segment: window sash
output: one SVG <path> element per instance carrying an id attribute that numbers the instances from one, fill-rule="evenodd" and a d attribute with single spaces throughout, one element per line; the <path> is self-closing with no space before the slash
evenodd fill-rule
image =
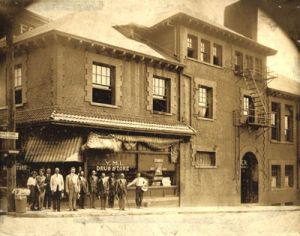
<path id="1" fill-rule="evenodd" d="M 165 79 L 153 77 L 153 96 L 159 98 L 165 98 L 166 96 L 166 81 Z"/>
<path id="2" fill-rule="evenodd" d="M 101 65 L 93 64 L 92 75 L 92 80 L 93 84 L 99 85 L 107 87 L 111 87 L 111 80 L 112 72 L 110 67 Z"/>
<path id="3" fill-rule="evenodd" d="M 15 87 L 21 87 L 22 85 L 22 70 L 21 66 L 16 66 L 14 70 L 14 77 L 15 83 Z"/>

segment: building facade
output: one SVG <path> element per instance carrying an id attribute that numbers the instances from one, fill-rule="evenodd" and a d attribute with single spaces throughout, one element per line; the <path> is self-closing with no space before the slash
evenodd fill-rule
<path id="1" fill-rule="evenodd" d="M 117 26 L 100 16 L 82 12 L 47 24 L 16 37 L 15 82 L 16 88 L 17 124 L 21 137 L 18 143 L 22 151 L 24 170 L 59 166 L 65 176 L 71 166 L 82 167 L 88 176 L 93 169 L 107 174 L 124 172 L 128 179 L 132 180 L 136 172 L 140 172 L 149 180 L 150 186 L 146 196 L 146 203 L 153 205 L 160 204 L 181 206 L 258 204 L 262 205 L 281 204 L 296 204 L 298 200 L 297 173 L 298 140 L 297 131 L 298 97 L 267 89 L 267 82 L 275 77 L 267 72 L 266 61 L 268 56 L 274 55 L 276 51 L 223 27 L 182 12 L 167 18 L 148 27 L 142 27 L 134 24 Z M 5 61 L 0 64 L 0 92 L 5 95 Z M 0 102 L 1 125 L 5 127 L 6 113 L 6 97 L 2 96 Z M 277 153 L 294 153 L 284 158 Z M 27 175 L 19 170 L 19 176 Z M 132 189 L 129 198 L 134 198 Z"/>

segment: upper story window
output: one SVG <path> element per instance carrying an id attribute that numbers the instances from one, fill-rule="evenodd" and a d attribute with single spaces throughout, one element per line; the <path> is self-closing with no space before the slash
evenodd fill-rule
<path id="1" fill-rule="evenodd" d="M 239 72 L 243 70 L 243 54 L 241 52 L 237 51 L 235 51 L 234 60 L 234 70 L 237 72 Z"/>
<path id="2" fill-rule="evenodd" d="M 204 39 L 201 39 L 200 48 L 200 60 L 205 62 L 210 63 L 210 42 Z"/>
<path id="3" fill-rule="evenodd" d="M 153 77 L 153 111 L 160 112 L 170 113 L 170 80 L 165 78 L 159 77 Z"/>
<path id="4" fill-rule="evenodd" d="M 263 72 L 262 60 L 259 58 L 255 58 L 255 74 L 257 78 L 262 78 Z"/>
<path id="5" fill-rule="evenodd" d="M 255 107 L 254 102 L 252 97 L 250 96 L 245 95 L 243 98 L 243 115 L 248 117 L 248 122 L 253 123 L 255 120 Z"/>
<path id="6" fill-rule="evenodd" d="M 280 188 L 281 186 L 281 166 L 279 165 L 272 165 L 271 168 L 272 179 L 271 180 L 271 187 L 274 188 Z"/>
<path id="7" fill-rule="evenodd" d="M 115 103 L 115 85 L 114 87 L 115 81 L 114 82 L 115 78 L 115 67 L 107 65 L 97 63 L 93 63 L 92 76 L 92 102 L 97 103 L 114 105 Z"/>
<path id="8" fill-rule="evenodd" d="M 200 86 L 198 92 L 198 100 L 199 108 L 199 113 L 198 115 L 203 118 L 208 118 L 212 119 L 213 117 L 213 101 L 212 103 L 213 95 L 213 89 L 209 87 L 204 86 Z"/>
<path id="9" fill-rule="evenodd" d="M 254 68 L 253 61 L 253 57 L 248 55 L 245 56 L 246 64 L 245 62 L 247 69 L 250 69 L 248 70 L 253 71 L 253 66 Z"/>
<path id="10" fill-rule="evenodd" d="M 272 111 L 271 116 L 271 139 L 274 140 L 280 141 L 280 108 L 280 104 L 278 103 L 272 102 L 271 107 Z"/>
<path id="11" fill-rule="evenodd" d="M 14 73 L 15 87 L 15 104 L 18 105 L 19 105 L 23 103 L 22 94 L 22 65 L 16 65 L 14 69 Z"/>
<path id="12" fill-rule="evenodd" d="M 285 141 L 292 142 L 293 140 L 293 108 L 292 106 L 286 105 L 285 108 L 285 115 L 284 120 L 285 126 L 284 133 L 285 137 Z"/>
<path id="13" fill-rule="evenodd" d="M 197 59 L 198 57 L 198 39 L 197 37 L 192 35 L 188 35 L 187 38 L 187 56 L 191 58 Z"/>
<path id="14" fill-rule="evenodd" d="M 286 165 L 285 168 L 285 187 L 293 187 L 294 183 L 294 174 L 293 165 Z"/>
<path id="15" fill-rule="evenodd" d="M 222 66 L 222 46 L 214 43 L 213 46 L 213 64 L 218 66 Z"/>

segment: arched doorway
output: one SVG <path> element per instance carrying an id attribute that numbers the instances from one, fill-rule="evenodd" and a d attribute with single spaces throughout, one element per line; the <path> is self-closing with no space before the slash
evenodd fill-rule
<path id="1" fill-rule="evenodd" d="M 244 155 L 244 156 L 242 160 L 241 167 L 241 203 L 257 203 L 258 201 L 258 179 L 259 181 L 258 172 L 258 163 L 256 157 L 253 153 L 249 152 Z"/>

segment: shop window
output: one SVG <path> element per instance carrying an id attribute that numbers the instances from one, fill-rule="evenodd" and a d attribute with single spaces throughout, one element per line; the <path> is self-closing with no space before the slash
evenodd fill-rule
<path id="1" fill-rule="evenodd" d="M 271 120 L 271 139 L 274 140 L 280 141 L 280 105 L 281 104 L 272 102 L 271 109 L 272 107 Z"/>
<path id="2" fill-rule="evenodd" d="M 210 63 L 210 42 L 204 39 L 201 39 L 200 48 L 200 60 L 205 62 Z"/>
<path id="3" fill-rule="evenodd" d="M 15 87 L 15 104 L 18 105 L 19 105 L 23 103 L 22 96 L 22 65 L 16 65 L 14 69 L 14 73 Z"/>
<path id="4" fill-rule="evenodd" d="M 188 35 L 187 38 L 187 56 L 191 58 L 197 59 L 198 57 L 198 39 L 197 37 L 192 35 Z"/>
<path id="5" fill-rule="evenodd" d="M 107 65 L 95 63 L 93 63 L 92 80 L 92 102 L 97 103 L 114 105 L 115 103 L 115 91 L 114 93 L 115 88 L 114 83 L 115 67 Z"/>
<path id="6" fill-rule="evenodd" d="M 284 128 L 285 141 L 292 142 L 293 140 L 293 107 L 291 106 L 286 105 L 285 108 L 285 115 L 284 120 L 285 130 Z"/>
<path id="7" fill-rule="evenodd" d="M 272 188 L 280 188 L 281 186 L 281 166 L 279 165 L 272 165 L 271 170 L 272 174 L 271 185 Z"/>
<path id="8" fill-rule="evenodd" d="M 257 79 L 262 78 L 263 73 L 262 64 L 262 60 L 259 58 L 255 58 L 255 75 Z"/>
<path id="9" fill-rule="evenodd" d="M 294 174 L 293 167 L 292 165 L 286 165 L 285 168 L 285 187 L 293 187 Z"/>
<path id="10" fill-rule="evenodd" d="M 195 163 L 196 161 L 197 166 L 202 167 L 215 167 L 216 165 L 216 153 L 214 152 L 210 152 L 198 151 L 196 154 L 195 159 Z"/>
<path id="11" fill-rule="evenodd" d="M 252 73 L 253 69 L 253 57 L 248 55 L 245 56 L 246 64 L 247 69 L 249 69 Z"/>
<path id="12" fill-rule="evenodd" d="M 238 73 L 242 72 L 243 68 L 243 54 L 241 52 L 237 51 L 235 51 L 234 58 L 234 70 L 237 74 Z"/>
<path id="13" fill-rule="evenodd" d="M 218 66 L 222 66 L 222 46 L 214 43 L 213 46 L 213 64 Z"/>
<path id="14" fill-rule="evenodd" d="M 209 87 L 204 86 L 200 86 L 198 91 L 199 95 L 198 93 L 199 114 L 198 113 L 199 117 L 212 119 L 213 117 L 213 105 L 212 101 L 213 97 L 213 89 Z"/>
<path id="15" fill-rule="evenodd" d="M 170 111 L 170 80 L 165 78 L 157 77 L 153 77 L 153 111 L 158 112 L 162 112 L 169 113 Z"/>
<path id="16" fill-rule="evenodd" d="M 243 99 L 243 115 L 246 116 L 247 120 L 249 123 L 253 123 L 255 120 L 255 112 L 254 99 L 250 96 L 244 96 Z"/>

